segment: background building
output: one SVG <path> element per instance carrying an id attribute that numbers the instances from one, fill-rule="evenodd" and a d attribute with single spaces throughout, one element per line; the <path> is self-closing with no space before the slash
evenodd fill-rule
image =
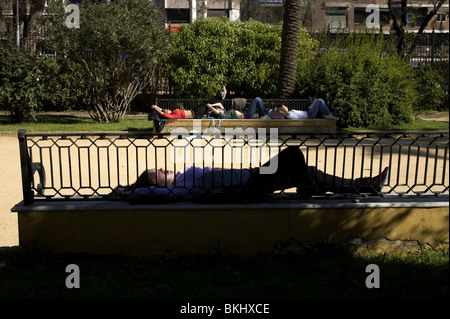
<path id="1" fill-rule="evenodd" d="M 368 30 L 378 32 L 382 31 L 387 37 L 395 34 L 393 14 L 400 17 L 401 1 L 393 1 L 392 8 L 388 7 L 388 0 L 299 0 L 302 6 L 301 23 L 306 30 L 313 35 L 325 31 L 330 37 L 357 32 L 364 32 Z M 283 17 L 283 0 L 148 0 L 159 4 L 163 10 L 164 14 L 163 19 L 166 27 L 177 32 L 181 25 L 191 23 L 200 16 L 207 17 L 226 17 L 232 21 L 245 21 L 251 18 L 266 23 L 281 24 Z M 34 27 L 36 17 L 45 13 L 45 9 L 49 2 L 62 1 L 69 3 L 77 3 L 81 0 L 0 0 L 0 39 L 12 35 L 20 45 L 47 55 L 53 53 L 47 52 Z M 447 0 L 427 25 L 412 57 L 415 66 L 424 61 L 448 60 L 449 8 L 449 0 Z M 406 31 L 410 33 L 417 33 L 426 16 L 432 11 L 437 0 L 409 0 L 406 17 Z M 379 25 L 371 24 L 375 5 L 379 16 Z M 19 15 L 17 20 L 17 7 Z"/>
<path id="2" fill-rule="evenodd" d="M 283 17 L 283 0 L 148 0 L 158 3 L 164 11 L 164 21 L 167 27 L 177 30 L 181 24 L 192 23 L 198 16 L 211 17 L 227 17 L 232 21 L 253 19 L 267 23 L 280 24 Z M 302 7 L 302 24 L 310 32 L 318 32 L 325 29 L 333 33 L 341 33 L 358 32 L 367 30 L 367 20 L 372 12 L 374 4 L 379 10 L 380 24 L 379 28 L 386 34 L 392 33 L 392 19 L 387 0 L 355 0 L 351 1 L 329 0 L 300 0 Z M 41 14 L 49 2 L 58 0 L 0 0 L 0 37 L 15 30 L 17 23 L 14 15 L 18 4 L 20 8 L 20 25 L 23 30 L 31 16 L 37 13 Z M 427 0 L 408 0 L 407 26 L 409 32 L 417 32 L 424 18 L 434 7 L 433 1 Z M 449 33 L 449 1 L 447 0 L 427 26 L 424 32 L 428 33 L 434 31 L 440 33 Z M 400 10 L 400 1 L 393 1 L 393 12 Z M 80 0 L 60 0 L 75 3 Z"/>
<path id="3" fill-rule="evenodd" d="M 159 4 L 164 11 L 164 18 L 166 27 L 176 31 L 182 24 L 191 23 L 198 17 L 202 16 L 205 17 L 228 17 L 232 22 L 240 19 L 240 0 L 155 0 L 155 2 Z"/>

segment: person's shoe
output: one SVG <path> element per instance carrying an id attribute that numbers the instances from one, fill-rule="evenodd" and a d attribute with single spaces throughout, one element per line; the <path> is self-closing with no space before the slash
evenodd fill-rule
<path id="1" fill-rule="evenodd" d="M 154 118 L 156 119 L 153 119 L 153 124 L 155 128 L 157 133 L 159 133 L 163 130 L 165 123 L 165 122 L 158 118 Z"/>
<path id="2" fill-rule="evenodd" d="M 262 120 L 270 120 L 271 118 L 267 115 L 265 115 L 259 118 Z"/>
<path id="3" fill-rule="evenodd" d="M 322 118 L 324 119 L 337 120 L 337 117 L 333 116 L 335 115 L 329 114 L 327 115 L 323 115 Z"/>
<path id="4" fill-rule="evenodd" d="M 223 101 L 224 98 L 225 99 L 227 92 L 225 85 L 223 85 L 221 90 L 220 93 Z"/>
<path id="5" fill-rule="evenodd" d="M 369 177 L 355 179 L 355 185 L 361 193 L 362 192 L 370 192 L 375 191 L 379 193 L 381 190 L 382 186 L 386 185 L 389 172 L 389 167 L 386 167 L 379 175 L 371 178 Z"/>

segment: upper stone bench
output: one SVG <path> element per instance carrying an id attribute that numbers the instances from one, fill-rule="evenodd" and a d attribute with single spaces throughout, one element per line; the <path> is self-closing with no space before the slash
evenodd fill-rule
<path id="1" fill-rule="evenodd" d="M 278 128 L 278 134 L 307 133 L 332 133 L 336 132 L 336 120 L 324 119 L 316 119 L 312 120 L 308 119 L 271 119 L 267 120 L 259 119 L 213 119 L 205 118 L 200 120 L 186 119 L 167 119 L 163 120 L 164 126 L 160 133 L 170 133 L 174 131 L 201 132 L 208 130 L 218 130 L 221 132 L 227 132 L 227 130 L 236 130 L 240 128 L 243 130 L 250 128 L 254 129 L 263 128 L 269 133 L 271 128 Z M 286 105 L 289 109 L 302 110 L 306 110 L 309 106 L 311 101 L 303 99 L 262 99 L 268 111 L 276 106 Z M 172 110 L 181 108 L 188 110 L 193 109 L 202 102 L 194 99 L 156 99 L 156 105 L 164 109 L 168 109 Z M 222 103 L 226 109 L 231 109 L 232 99 L 225 99 Z M 152 131 L 157 132 L 155 124 Z M 251 100 L 247 100 L 247 104 L 251 103 Z"/>

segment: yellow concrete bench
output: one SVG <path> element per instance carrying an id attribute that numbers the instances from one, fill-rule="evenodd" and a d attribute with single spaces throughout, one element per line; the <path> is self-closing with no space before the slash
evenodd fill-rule
<path id="1" fill-rule="evenodd" d="M 334 200 L 299 200 L 287 201 L 283 200 L 244 204 L 205 204 L 189 202 L 178 202 L 162 204 L 141 204 L 133 205 L 123 202 L 92 201 L 44 202 L 27 205 L 19 204 L 11 209 L 18 214 L 20 246 L 50 252 L 65 253 L 115 254 L 134 256 L 159 256 L 174 257 L 190 255 L 212 255 L 218 252 L 228 255 L 252 255 L 273 253 L 277 244 L 293 239 L 301 243 L 318 241 L 323 243 L 338 244 L 355 237 L 367 240 L 386 239 L 393 241 L 412 240 L 435 247 L 449 241 L 448 200 L 436 199 L 365 199 L 355 202 L 350 199 Z"/>
<path id="2" fill-rule="evenodd" d="M 215 129 L 221 132 L 226 132 L 226 130 L 236 130 L 240 128 L 243 130 L 250 128 L 257 130 L 259 128 L 265 128 L 268 133 L 271 128 L 278 128 L 278 134 L 307 133 L 332 133 L 336 132 L 336 120 L 322 119 L 303 119 L 299 120 L 283 119 L 273 119 L 269 120 L 257 119 L 204 119 L 197 120 L 187 119 L 178 119 L 176 120 L 163 120 L 165 126 L 160 133 L 170 133 L 176 130 L 180 130 L 189 132 L 193 131 L 202 132 L 206 129 Z M 156 132 L 156 126 L 153 124 L 153 131 Z"/>

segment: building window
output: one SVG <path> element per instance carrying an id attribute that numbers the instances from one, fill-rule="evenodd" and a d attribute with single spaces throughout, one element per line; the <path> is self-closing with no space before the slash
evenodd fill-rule
<path id="1" fill-rule="evenodd" d="M 0 36 L 5 36 L 5 35 L 10 33 L 13 32 L 14 28 L 14 25 L 13 16 L 5 16 L 1 18 L 0 19 Z"/>
<path id="2" fill-rule="evenodd" d="M 168 22 L 173 23 L 189 23 L 190 21 L 190 13 L 189 9 L 166 9 L 167 19 Z"/>
<path id="3" fill-rule="evenodd" d="M 368 12 L 367 14 L 366 9 L 365 7 L 363 8 L 355 8 L 354 11 L 354 25 L 356 26 L 360 25 L 364 25 L 366 22 L 367 17 L 372 13 Z M 384 25 L 388 25 L 389 23 L 390 18 L 389 13 L 389 9 L 384 8 L 380 8 L 379 10 L 380 18 L 380 24 Z"/>
<path id="4" fill-rule="evenodd" d="M 57 1 L 55 0 L 45 0 L 44 6 L 47 7 L 48 7 L 50 3 L 54 3 Z"/>
<path id="5" fill-rule="evenodd" d="M 419 26 L 423 23 L 425 19 L 428 14 L 428 8 L 424 8 L 420 7 L 421 8 L 410 8 L 411 11 L 406 14 L 406 18 L 407 26 L 410 27 L 415 27 Z"/>
<path id="6" fill-rule="evenodd" d="M 355 8 L 354 13 L 354 24 L 357 25 L 361 25 L 365 23 L 366 16 L 365 9 L 366 8 Z"/>
<path id="7" fill-rule="evenodd" d="M 224 9 L 208 9 L 207 12 L 207 16 L 210 17 L 228 17 L 228 10 Z"/>
<path id="8" fill-rule="evenodd" d="M 436 14 L 436 21 L 441 23 L 445 23 L 447 20 L 447 14 L 442 12 L 440 12 Z"/>
<path id="9" fill-rule="evenodd" d="M 337 11 L 326 11 L 326 26 L 332 29 L 338 29 L 347 28 L 347 11 L 335 10 Z"/>

